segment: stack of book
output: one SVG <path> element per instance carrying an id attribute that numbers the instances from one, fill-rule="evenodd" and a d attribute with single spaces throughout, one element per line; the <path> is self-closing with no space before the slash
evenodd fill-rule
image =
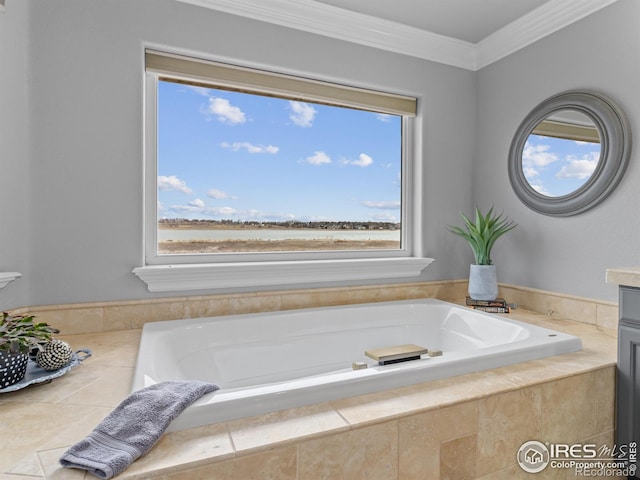
<path id="1" fill-rule="evenodd" d="M 474 309 L 481 310 L 486 312 L 497 313 L 511 313 L 511 308 L 504 298 L 497 298 L 494 300 L 477 300 L 473 299 L 469 296 L 466 296 L 466 305 Z"/>

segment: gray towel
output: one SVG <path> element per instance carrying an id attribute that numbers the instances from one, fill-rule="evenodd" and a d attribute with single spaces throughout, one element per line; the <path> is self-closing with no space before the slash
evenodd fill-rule
<path id="1" fill-rule="evenodd" d="M 100 478 L 109 479 L 125 470 L 132 462 L 149 451 L 162 435 L 171 422 L 187 407 L 204 394 L 217 390 L 219 386 L 199 381 L 170 381 L 156 384 L 137 391 L 131 394 L 117 407 L 85 438 L 68 449 L 59 460 L 63 467 L 83 469 Z"/>

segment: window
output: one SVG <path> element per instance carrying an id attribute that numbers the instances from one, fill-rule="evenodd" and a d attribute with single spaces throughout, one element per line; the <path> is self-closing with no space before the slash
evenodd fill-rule
<path id="1" fill-rule="evenodd" d="M 410 145 L 412 118 L 416 113 L 416 98 L 379 92 L 147 50 L 146 54 L 145 241 L 145 267 L 133 270 L 137 275 L 161 271 L 179 271 L 204 272 L 196 266 L 239 272 L 258 265 L 273 267 L 279 261 L 277 272 L 306 267 L 322 266 L 329 270 L 339 264 L 350 269 L 374 259 L 377 271 L 386 259 L 414 259 L 412 208 Z M 289 272 L 268 280 L 274 284 L 293 283 Z M 214 284 L 205 282 L 192 288 L 208 288 Z M 311 274 L 309 278 L 319 282 L 325 278 Z M 241 278 L 238 284 L 225 286 L 246 286 Z"/>
<path id="2" fill-rule="evenodd" d="M 260 252 L 369 250 L 397 250 L 401 248 L 401 202 L 402 116 L 230 91 L 159 80 L 157 100 L 158 224 L 158 255 L 214 254 Z"/>

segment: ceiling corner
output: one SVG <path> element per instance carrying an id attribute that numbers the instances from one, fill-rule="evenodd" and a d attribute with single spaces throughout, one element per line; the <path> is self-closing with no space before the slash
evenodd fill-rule
<path id="1" fill-rule="evenodd" d="M 552 0 L 490 35 L 475 45 L 477 58 L 476 71 L 513 53 L 609 5 L 619 0 Z"/>
<path id="2" fill-rule="evenodd" d="M 474 71 L 481 69 L 619 0 L 552 0 L 509 24 L 475 44 L 384 19 L 350 11 L 313 0 L 176 0 L 186 3 L 325 36 Z"/>

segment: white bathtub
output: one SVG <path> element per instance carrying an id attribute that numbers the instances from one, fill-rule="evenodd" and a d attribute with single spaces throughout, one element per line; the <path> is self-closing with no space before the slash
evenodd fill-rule
<path id="1" fill-rule="evenodd" d="M 178 430 L 361 394 L 374 392 L 556 355 L 581 350 L 581 340 L 576 337 L 433 299 L 424 299 L 297 310 L 148 323 L 144 327 L 131 391 L 162 381 L 181 379 L 197 379 L 218 384 L 221 389 L 203 397 L 183 412 L 171 425 L 171 430 Z M 365 350 L 403 344 L 415 344 L 444 353 L 438 357 L 423 356 L 419 360 L 382 366 L 364 355 Z M 352 370 L 354 361 L 367 362 L 368 369 Z"/>

